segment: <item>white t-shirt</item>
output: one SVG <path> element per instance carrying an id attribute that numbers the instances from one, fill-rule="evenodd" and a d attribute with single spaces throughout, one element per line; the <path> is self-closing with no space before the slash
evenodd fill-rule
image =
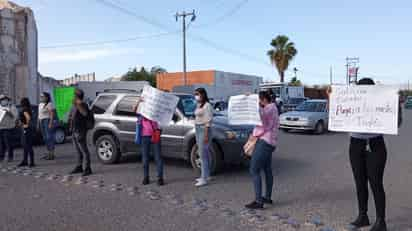
<path id="1" fill-rule="evenodd" d="M 50 118 L 50 113 L 48 112 L 54 110 L 54 106 L 50 101 L 46 106 L 44 103 L 40 103 L 38 107 L 39 108 L 38 113 L 38 118 L 39 120 L 48 119 Z"/>

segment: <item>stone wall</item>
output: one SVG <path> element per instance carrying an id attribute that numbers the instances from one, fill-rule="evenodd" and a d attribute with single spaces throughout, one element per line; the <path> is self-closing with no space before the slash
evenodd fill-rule
<path id="1" fill-rule="evenodd" d="M 39 90 L 38 65 L 37 60 L 38 56 L 37 51 L 37 29 L 33 13 L 29 8 L 21 7 L 9 1 L 0 0 L 0 94 L 4 94 L 9 95 L 16 103 L 23 97 L 29 97 L 33 104 L 38 104 Z"/>

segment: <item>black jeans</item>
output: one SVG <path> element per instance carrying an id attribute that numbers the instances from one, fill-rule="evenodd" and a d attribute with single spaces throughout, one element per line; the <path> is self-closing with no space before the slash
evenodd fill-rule
<path id="1" fill-rule="evenodd" d="M 14 130 L 12 129 L 0 129 L 0 160 L 2 160 L 5 158 L 5 154 L 7 150 L 9 160 L 12 160 L 14 156 L 14 149 L 11 138 L 11 132 Z"/>
<path id="2" fill-rule="evenodd" d="M 350 160 L 355 181 L 358 200 L 358 206 L 360 214 L 366 214 L 368 209 L 368 181 L 373 193 L 375 204 L 377 217 L 385 219 L 386 200 L 383 182 L 384 171 L 387 158 L 387 152 L 383 136 L 370 139 L 363 139 L 351 138 L 350 147 Z M 366 150 L 369 142 L 370 150 Z"/>
<path id="3" fill-rule="evenodd" d="M 22 143 L 24 151 L 23 163 L 27 163 L 29 158 L 31 164 L 35 165 L 34 164 L 34 160 L 33 141 L 33 130 L 30 128 L 25 128 L 27 129 L 23 129 L 22 136 Z"/>
<path id="4" fill-rule="evenodd" d="M 86 135 L 88 133 L 82 132 L 74 132 L 73 135 L 73 142 L 78 154 L 78 166 L 82 166 L 83 162 L 83 160 L 84 156 L 86 160 L 86 164 L 85 167 L 88 168 L 89 168 L 91 164 L 90 157 L 90 153 L 87 146 L 87 142 Z"/>

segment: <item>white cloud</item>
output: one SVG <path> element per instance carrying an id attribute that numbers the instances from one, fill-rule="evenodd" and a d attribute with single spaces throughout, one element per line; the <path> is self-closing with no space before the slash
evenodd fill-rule
<path id="1" fill-rule="evenodd" d="M 143 49 L 128 49 L 120 48 L 122 49 L 110 48 L 100 48 L 98 49 L 92 49 L 72 50 L 68 49 L 46 50 L 40 50 L 39 55 L 39 63 L 44 64 L 52 63 L 75 62 L 82 61 L 99 59 L 99 58 L 115 56 L 131 54 L 143 54 Z"/>

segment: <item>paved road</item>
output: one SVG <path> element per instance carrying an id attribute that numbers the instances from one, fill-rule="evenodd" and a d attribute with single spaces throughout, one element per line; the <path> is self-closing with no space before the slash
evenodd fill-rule
<path id="1" fill-rule="evenodd" d="M 353 181 L 348 160 L 348 135 L 332 133 L 320 136 L 297 133 L 287 134 L 281 133 L 279 146 L 274 155 L 273 162 L 275 177 L 274 205 L 254 214 L 243 209 L 243 205 L 253 199 L 252 184 L 246 168 L 228 166 L 223 173 L 217 176 L 210 186 L 198 189 L 193 186 L 196 175 L 187 164 L 174 160 L 167 160 L 165 170 L 167 186 L 159 187 L 154 184 L 147 186 L 141 186 L 142 174 L 142 165 L 139 159 L 133 155 L 126 156 L 120 164 L 108 166 L 94 161 L 93 168 L 96 174 L 83 181 L 77 176 L 71 179 L 66 176 L 75 164 L 75 154 L 70 144 L 58 146 L 58 158 L 53 162 L 38 161 L 37 169 L 16 171 L 13 168 L 17 163 L 3 165 L 0 169 L 0 230 L 200 230 L 327 230 L 331 228 L 335 230 L 343 230 L 346 225 L 355 215 L 356 207 Z M 387 192 L 389 229 L 395 231 L 412 231 L 412 180 L 412 157 L 411 153 L 412 111 L 406 111 L 405 120 L 399 136 L 386 136 L 389 153 L 385 182 Z M 374 217 L 374 206 L 370 200 L 370 216 Z M 36 150 L 37 157 L 41 155 L 43 148 L 39 146 Z M 152 176 L 156 175 L 151 165 Z"/>

